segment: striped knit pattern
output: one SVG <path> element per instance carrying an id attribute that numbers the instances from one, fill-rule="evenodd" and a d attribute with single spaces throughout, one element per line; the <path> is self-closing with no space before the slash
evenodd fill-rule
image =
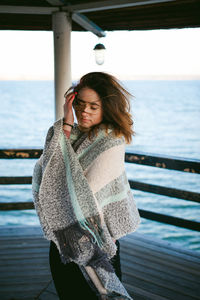
<path id="1" fill-rule="evenodd" d="M 32 184 L 32 189 L 35 206 L 44 234 L 46 238 L 55 242 L 60 253 L 62 261 L 65 263 L 72 261 L 83 267 L 90 266 L 94 269 L 108 293 L 114 292 L 124 296 L 124 299 L 131 299 L 121 283 L 113 272 L 108 260 L 115 255 L 116 249 L 113 239 L 117 239 L 131 232 L 135 231 L 140 222 L 140 217 L 131 192 L 124 168 L 124 153 L 125 149 L 124 138 L 115 138 L 111 127 L 107 134 L 102 127 L 97 134 L 89 138 L 87 133 L 82 133 L 76 125 L 72 130 L 70 139 L 66 138 L 62 128 L 63 120 L 59 119 L 49 129 L 46 138 L 43 153 L 34 168 Z"/>

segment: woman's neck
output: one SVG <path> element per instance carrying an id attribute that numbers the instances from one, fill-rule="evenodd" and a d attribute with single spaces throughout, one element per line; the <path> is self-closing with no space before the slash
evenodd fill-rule
<path id="1" fill-rule="evenodd" d="M 80 125 L 78 125 L 79 130 L 82 132 L 88 132 L 92 129 L 90 127 L 88 128 L 84 127 Z"/>

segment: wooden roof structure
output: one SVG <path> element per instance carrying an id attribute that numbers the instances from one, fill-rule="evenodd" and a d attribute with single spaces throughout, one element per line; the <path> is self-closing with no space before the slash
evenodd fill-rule
<path id="1" fill-rule="evenodd" d="M 69 0 L 71 1 L 63 0 L 0 0 L 0 30 L 52 30 L 52 13 L 58 11 L 66 11 L 73 16 L 73 13 L 80 13 L 99 26 L 103 31 L 122 30 L 144 30 L 161 29 L 195 27 L 200 27 L 200 0 L 123 0 Z M 73 20 L 72 25 L 72 31 L 84 31 L 85 29 Z"/>

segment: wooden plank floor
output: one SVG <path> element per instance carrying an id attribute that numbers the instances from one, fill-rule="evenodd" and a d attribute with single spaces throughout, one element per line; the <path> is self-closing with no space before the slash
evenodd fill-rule
<path id="1" fill-rule="evenodd" d="M 158 240 L 153 240 L 146 236 L 136 233 L 134 233 L 120 240 L 121 248 L 121 258 L 123 277 L 123 282 L 129 292 L 133 297 L 134 300 L 190 300 L 200 299 L 200 255 L 192 251 L 186 251 L 176 247 L 172 247 L 169 243 Z M 0 236 L 0 300 L 59 300 L 54 287 L 50 273 L 48 260 L 49 242 L 43 238 L 40 227 L 1 227 Z"/>

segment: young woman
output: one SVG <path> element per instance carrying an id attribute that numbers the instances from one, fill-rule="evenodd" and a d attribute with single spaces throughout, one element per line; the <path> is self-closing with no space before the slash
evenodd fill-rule
<path id="1" fill-rule="evenodd" d="M 74 299 L 131 299 L 121 282 L 121 275 L 119 245 L 119 238 L 136 230 L 140 222 L 140 217 L 131 192 L 124 166 L 125 143 L 130 143 L 133 133 L 132 127 L 133 123 L 130 113 L 129 94 L 112 75 L 100 72 L 92 72 L 82 77 L 76 86 L 70 88 L 65 94 L 64 117 L 55 122 L 48 131 L 42 156 L 35 165 L 33 176 L 33 193 L 35 206 L 46 238 L 51 240 L 49 256 L 52 275 L 58 295 L 61 300 Z M 77 120 L 77 124 L 74 123 L 74 109 Z"/>

